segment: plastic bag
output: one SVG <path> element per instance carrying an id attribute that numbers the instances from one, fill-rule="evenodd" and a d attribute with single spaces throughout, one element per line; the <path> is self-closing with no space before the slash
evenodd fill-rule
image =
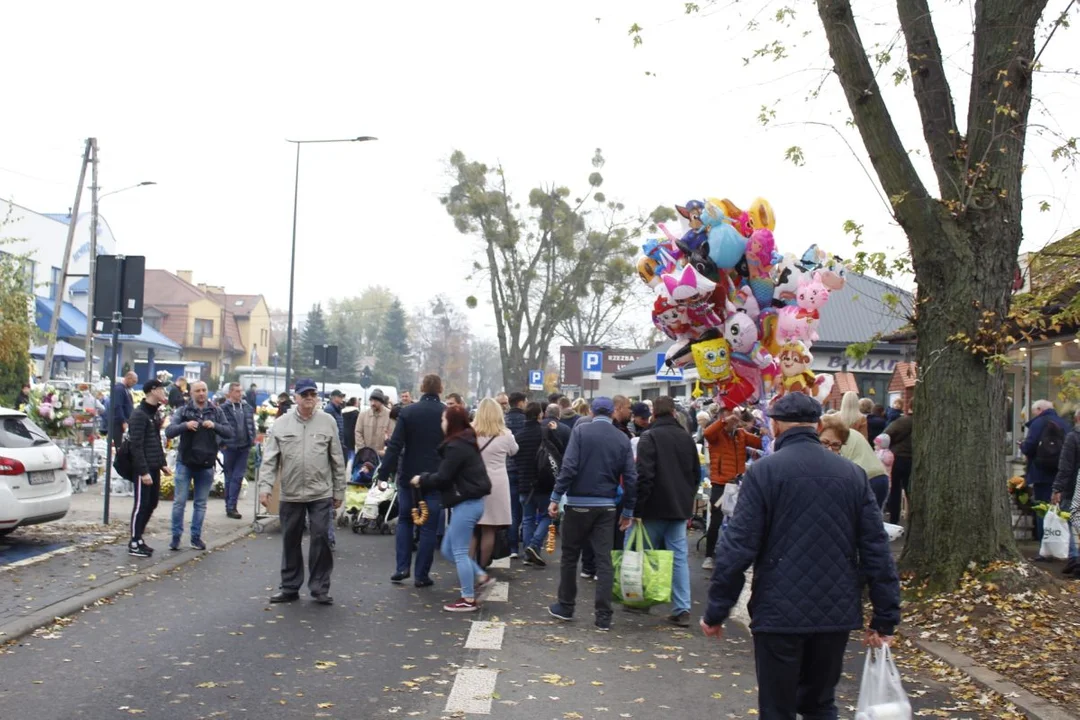
<path id="1" fill-rule="evenodd" d="M 642 522 L 635 520 L 623 551 L 611 551 L 614 570 L 613 595 L 615 600 L 629 607 L 642 608 L 670 602 L 674 555 L 672 551 L 654 549 Z"/>
<path id="2" fill-rule="evenodd" d="M 1066 560 L 1068 557 L 1070 528 L 1067 521 L 1060 517 L 1058 505 L 1053 505 L 1046 512 L 1043 522 L 1043 536 L 1039 554 L 1043 557 Z"/>
<path id="3" fill-rule="evenodd" d="M 900 676 L 892 657 L 890 649 L 886 646 L 880 649 L 868 648 L 866 656 L 855 715 L 856 720 L 911 720 L 912 712 L 909 700 L 903 688 Z"/>
<path id="4" fill-rule="evenodd" d="M 897 524 L 883 523 L 889 541 L 893 542 L 901 538 L 905 535 L 905 530 L 903 526 Z"/>
<path id="5" fill-rule="evenodd" d="M 738 499 L 739 491 L 739 484 L 734 482 L 725 483 L 722 496 L 720 501 L 721 505 L 721 511 L 725 517 L 732 517 L 735 511 Z"/>

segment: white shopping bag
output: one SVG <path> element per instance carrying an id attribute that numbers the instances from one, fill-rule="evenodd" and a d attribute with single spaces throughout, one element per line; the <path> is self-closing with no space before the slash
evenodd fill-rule
<path id="1" fill-rule="evenodd" d="M 855 716 L 856 720 L 911 720 L 912 714 L 910 703 L 902 685 L 900 675 L 892 658 L 890 649 L 886 646 L 880 649 L 868 648 L 862 677 Z"/>
<path id="2" fill-rule="evenodd" d="M 722 514 L 728 517 L 732 517 L 735 511 L 738 499 L 739 491 L 739 484 L 732 482 L 725 484 L 723 494 L 720 501 Z"/>
<path id="3" fill-rule="evenodd" d="M 1069 538 L 1070 529 L 1067 521 L 1060 517 L 1058 505 L 1054 505 L 1047 510 L 1043 522 L 1043 536 L 1040 551 L 1040 557 L 1068 560 Z"/>
<path id="4" fill-rule="evenodd" d="M 645 531 L 640 523 L 635 523 L 622 553 L 619 582 L 623 602 L 640 602 L 644 599 L 643 580 L 643 574 L 644 554 L 639 534 Z"/>
<path id="5" fill-rule="evenodd" d="M 886 531 L 889 541 L 893 542 L 903 537 L 905 533 L 905 529 L 900 525 L 888 523 L 884 523 L 884 527 Z"/>

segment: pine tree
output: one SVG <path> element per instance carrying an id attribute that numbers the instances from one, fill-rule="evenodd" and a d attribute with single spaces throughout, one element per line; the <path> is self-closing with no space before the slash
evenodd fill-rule
<path id="1" fill-rule="evenodd" d="M 329 334 L 324 314 L 320 303 L 316 303 L 308 315 L 300 337 L 300 348 L 294 348 L 294 356 L 299 356 L 300 360 L 299 365 L 308 373 L 315 373 L 314 349 L 316 345 L 329 344 Z"/>
<path id="2" fill-rule="evenodd" d="M 339 315 L 331 321 L 332 334 L 330 344 L 338 345 L 338 369 L 332 373 L 338 382 L 356 382 L 359 374 L 360 349 L 355 334 L 349 332 L 348 326 L 344 316 Z"/>
<path id="3" fill-rule="evenodd" d="M 387 384 L 394 384 L 400 389 L 412 390 L 415 383 L 415 372 L 411 364 L 408 337 L 408 322 L 406 313 L 400 301 L 395 298 L 387 312 L 380 332 L 376 355 L 376 380 L 383 380 Z"/>

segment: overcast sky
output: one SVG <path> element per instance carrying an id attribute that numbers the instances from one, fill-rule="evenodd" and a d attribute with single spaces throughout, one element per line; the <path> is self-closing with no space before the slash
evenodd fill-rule
<path id="1" fill-rule="evenodd" d="M 105 199 L 101 208 L 125 253 L 146 255 L 149 267 L 195 270 L 195 278 L 240 293 L 263 293 L 276 308 L 287 302 L 295 149 L 284 140 L 375 135 L 376 143 L 306 146 L 301 153 L 297 301 L 300 312 L 317 301 L 359 293 L 367 284 L 386 284 L 413 307 L 440 291 L 459 301 L 472 294 L 484 298 L 481 280 L 465 281 L 477 245 L 455 231 L 437 198 L 450 185 L 445 161 L 454 148 L 487 163 L 502 162 L 520 195 L 538 183 L 556 182 L 584 190 L 593 149 L 603 148 L 606 196 L 643 209 L 705 196 L 729 197 L 744 206 L 759 194 L 771 200 L 779 219 L 777 237 L 781 250 L 800 254 L 813 242 L 846 257 L 853 252 L 841 229 L 846 218 L 865 224 L 869 249 L 898 248 L 905 243 L 856 159 L 835 131 L 803 121 L 833 123 L 865 158 L 836 81 L 828 78 L 818 99 L 806 99 L 829 63 L 820 24 L 808 2 L 789 29 L 769 20 L 778 5 L 761 1 L 761 32 L 745 32 L 753 2 L 731 8 L 703 4 L 702 16 L 683 16 L 681 2 L 662 0 L 510 2 L 261 2 L 93 2 L 7 3 L 0 52 L 5 104 L 0 142 L 0 195 L 40 212 L 63 212 L 71 205 L 84 138 L 99 138 L 103 192 L 148 179 L 159 183 Z M 1049 160 L 1050 141 L 1029 142 L 1024 247 L 1035 248 L 1080 226 L 1075 176 Z M 969 2 L 933 2 L 960 115 L 966 111 L 970 42 Z M 1035 89 L 1066 135 L 1078 135 L 1080 91 L 1070 75 L 1040 75 Z M 887 69 L 880 74 L 906 143 L 921 148 L 921 134 L 909 84 L 894 89 Z M 897 29 L 894 2 L 860 2 L 863 39 L 888 43 Z M 1042 58 L 1047 67 L 1061 69 L 1080 38 L 1077 28 L 1060 31 Z M 742 58 L 776 38 L 789 43 L 790 60 L 743 63 Z M 777 122 L 793 125 L 763 129 L 757 122 L 759 107 L 779 99 Z M 470 314 L 474 331 L 491 334 L 490 306 Z M 796 169 L 782 157 L 792 144 L 804 148 L 807 166 Z M 645 27 L 644 45 L 634 49 L 626 30 L 635 21 Z M 1067 3 L 1051 0 L 1049 18 Z"/>

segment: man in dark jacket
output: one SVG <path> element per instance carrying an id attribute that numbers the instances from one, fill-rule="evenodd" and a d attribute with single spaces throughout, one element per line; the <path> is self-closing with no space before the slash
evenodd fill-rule
<path id="1" fill-rule="evenodd" d="M 890 449 L 895 457 L 891 475 L 891 484 L 886 506 L 891 523 L 900 525 L 903 494 L 908 494 L 910 501 L 910 480 L 913 467 L 913 406 L 907 413 L 890 422 L 882 433 L 890 437 Z"/>
<path id="2" fill-rule="evenodd" d="M 442 418 L 446 406 L 438 399 L 443 389 L 441 378 L 433 374 L 424 377 L 421 386 L 422 397 L 416 402 L 401 408 L 378 475 L 379 480 L 389 480 L 398 476 L 399 513 L 396 534 L 396 573 L 390 578 L 393 583 L 401 583 L 410 577 L 414 529 L 410 511 L 414 507 L 413 490 L 409 483 L 414 476 L 438 471 L 440 463 L 439 447 L 443 441 Z M 429 576 L 436 544 L 439 517 L 442 513 L 440 493 L 432 490 L 422 496 L 429 508 L 429 519 L 420 529 L 419 544 L 415 566 L 415 586 L 428 587 L 434 583 Z"/>
<path id="3" fill-rule="evenodd" d="M 616 498 L 622 483 L 624 511 L 618 522 L 620 530 L 626 530 L 631 525 L 636 499 L 637 475 L 629 438 L 612 424 L 614 405 L 609 397 L 597 397 L 591 402 L 592 421 L 577 423 L 572 433 L 549 504 L 549 516 L 557 518 L 559 501 L 566 495 L 565 513 L 562 525 L 562 551 L 558 600 L 548 608 L 551 616 L 567 621 L 572 619 L 576 602 L 578 565 L 582 547 L 586 542 L 591 545 L 596 559 L 595 622 L 597 628 L 606 631 L 611 629 L 613 570 L 611 558 L 616 520 Z"/>
<path id="4" fill-rule="evenodd" d="M 144 399 L 128 418 L 129 439 L 135 495 L 130 526 L 129 555 L 137 557 L 150 557 L 154 550 L 143 542 L 143 533 L 158 503 L 161 470 L 166 467 L 166 459 L 160 436 L 161 421 L 158 415 L 158 409 L 167 400 L 163 383 L 155 379 L 143 384 Z"/>
<path id="5" fill-rule="evenodd" d="M 191 484 L 194 480 L 194 506 L 190 530 L 190 544 L 193 549 L 205 550 L 206 546 L 201 539 L 202 527 L 217 460 L 219 446 L 233 437 L 233 431 L 221 409 L 209 402 L 207 384 L 197 380 L 191 387 L 189 403 L 173 413 L 172 420 L 165 432 L 168 439 L 180 437 L 179 451 L 177 456 L 172 514 L 172 538 L 169 550 L 178 551 L 183 532 L 184 516 Z"/>
<path id="6" fill-rule="evenodd" d="M 251 383 L 247 392 L 244 397 L 245 400 L 252 409 L 256 408 L 258 406 L 257 395 L 257 384 Z"/>
<path id="7" fill-rule="evenodd" d="M 873 445 L 874 439 L 884 431 L 888 424 L 885 414 L 885 408 L 879 404 L 875 404 L 867 418 L 868 441 Z"/>
<path id="8" fill-rule="evenodd" d="M 538 403 L 530 402 L 523 411 L 524 425 L 514 433 L 519 450 L 511 460 L 517 474 L 517 489 L 522 510 L 522 556 L 526 565 L 545 566 L 545 562 L 539 554 L 549 522 L 546 506 L 550 488 L 545 492 L 537 486 L 539 451 L 543 441 L 544 429 L 541 424 L 542 406 Z"/>
<path id="9" fill-rule="evenodd" d="M 1058 473 L 1060 453 L 1069 428 L 1065 422 L 1057 413 L 1052 403 L 1046 400 L 1038 400 L 1032 404 L 1032 418 L 1029 422 L 1027 434 L 1021 445 L 1021 451 L 1028 460 L 1026 475 L 1027 484 L 1032 486 L 1035 502 L 1051 502 L 1054 482 Z M 1035 528 L 1035 540 L 1041 541 L 1043 534 L 1043 517 L 1036 515 Z M 1035 561 L 1045 561 L 1049 559 L 1038 556 Z M 1056 452 L 1048 452 L 1048 449 L 1056 446 Z M 1051 424 L 1054 428 L 1048 429 Z"/>
<path id="10" fill-rule="evenodd" d="M 672 611 L 668 621 L 681 627 L 689 627 L 691 603 L 687 539 L 687 522 L 693 515 L 694 500 L 701 477 L 699 453 L 693 439 L 675 418 L 676 408 L 673 398 L 663 396 L 654 401 L 652 426 L 638 440 L 636 464 L 638 480 L 638 492 L 635 515 L 643 521 L 654 548 L 674 551 L 672 583 Z"/>
<path id="11" fill-rule="evenodd" d="M 342 410 L 345 400 L 345 395 L 341 390 L 335 389 L 331 391 L 329 400 L 324 409 L 335 421 L 338 427 L 339 433 L 339 441 L 342 447 L 346 447 L 345 438 L 345 428 Z"/>
<path id="12" fill-rule="evenodd" d="M 880 512 L 864 470 L 820 445 L 816 428 L 822 412 L 819 402 L 801 393 L 790 393 L 777 400 L 769 411 L 776 440 L 774 453 L 755 463 L 744 475 L 737 507 L 717 555 L 706 610 L 700 625 L 707 636 L 721 638 L 722 625 L 740 596 L 747 568 L 755 566 L 751 602 L 760 718 L 836 718 L 835 687 L 840 677 L 850 631 L 863 627 L 862 584 L 868 585 L 873 612 L 865 642 L 874 647 L 890 644 L 900 617 L 900 587 Z"/>
<path id="13" fill-rule="evenodd" d="M 549 404 L 545 412 L 544 424 L 550 429 L 557 439 L 564 451 L 569 444 L 571 432 L 571 428 L 566 424 L 561 421 L 561 408 L 557 403 Z"/>
<path id="14" fill-rule="evenodd" d="M 225 440 L 224 447 L 225 503 L 227 517 L 234 519 L 242 519 L 242 515 L 236 510 L 243 480 L 247 472 L 248 459 L 256 437 L 254 419 L 254 409 L 243 399 L 241 384 L 233 381 L 229 386 L 227 398 L 221 409 L 233 435 Z"/>
<path id="15" fill-rule="evenodd" d="M 1072 507 L 1077 483 L 1077 476 L 1080 471 L 1080 410 L 1077 410 L 1074 416 L 1073 430 L 1066 435 L 1059 459 L 1057 475 L 1054 482 L 1051 502 L 1068 511 Z M 1080 553 L 1078 549 L 1075 531 L 1070 534 L 1069 559 L 1062 573 L 1080 579 Z M 1077 524 L 1074 519 L 1073 526 Z"/>
<path id="16" fill-rule="evenodd" d="M 127 372 L 121 380 L 114 385 L 111 393 L 108 412 L 110 416 L 109 429 L 109 437 L 116 448 L 120 447 L 123 435 L 128 429 L 128 421 L 134 407 L 131 389 L 138 381 L 137 375 L 133 372 Z"/>
<path id="17" fill-rule="evenodd" d="M 344 445 L 346 462 L 352 459 L 355 454 L 356 448 L 356 427 L 360 414 L 357 397 L 351 397 L 347 401 L 342 411 L 344 430 L 345 443 Z"/>
<path id="18" fill-rule="evenodd" d="M 516 462 L 508 462 L 507 467 L 510 490 L 510 499 L 512 515 L 512 524 L 508 531 L 509 541 L 510 559 L 517 559 L 519 555 L 519 542 L 522 523 L 523 508 L 520 496 L 519 477 Z M 508 407 L 504 416 L 506 426 L 514 435 L 516 440 L 519 431 L 525 426 L 526 422 L 524 408 L 527 397 L 524 393 L 515 391 L 506 396 Z"/>

